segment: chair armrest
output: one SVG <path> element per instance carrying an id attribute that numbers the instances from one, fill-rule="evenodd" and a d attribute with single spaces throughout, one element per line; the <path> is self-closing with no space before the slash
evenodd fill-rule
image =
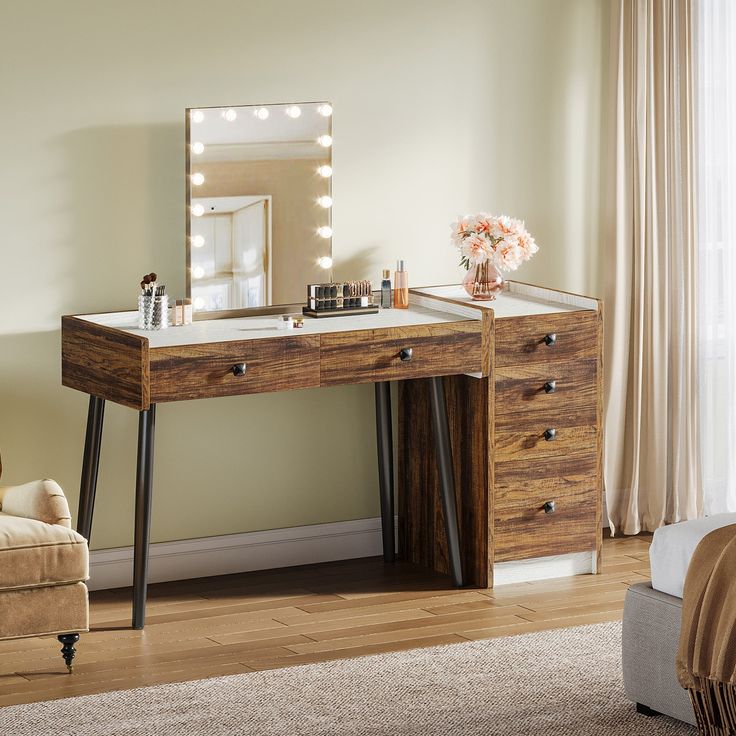
<path id="1" fill-rule="evenodd" d="M 44 479 L 17 486 L 0 487 L 0 511 L 7 514 L 20 517 L 35 519 L 39 521 L 71 528 L 71 516 L 68 504 L 61 487 L 54 480 Z"/>

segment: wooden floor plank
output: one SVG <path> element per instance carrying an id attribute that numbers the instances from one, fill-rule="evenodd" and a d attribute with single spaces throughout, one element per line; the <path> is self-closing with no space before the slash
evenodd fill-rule
<path id="1" fill-rule="evenodd" d="M 66 675 L 55 636 L 0 642 L 0 706 L 297 665 L 473 640 L 494 638 L 620 619 L 627 585 L 649 578 L 649 535 L 604 540 L 601 574 L 505 585 L 491 590 L 453 589 L 448 578 L 408 564 L 384 565 L 378 557 L 151 585 L 145 632 L 130 629 L 131 589 L 95 592 L 90 595 L 92 630 L 81 637 L 74 675 Z"/>

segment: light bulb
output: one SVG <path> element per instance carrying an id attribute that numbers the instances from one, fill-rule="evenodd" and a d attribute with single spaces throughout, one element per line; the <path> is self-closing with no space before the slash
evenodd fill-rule
<path id="1" fill-rule="evenodd" d="M 230 122 L 236 120 L 237 116 L 237 112 L 233 108 L 229 108 L 223 112 L 222 115 L 226 121 Z"/>
<path id="2" fill-rule="evenodd" d="M 326 209 L 332 207 L 333 201 L 332 197 L 326 195 L 318 197 L 317 202 L 319 206 Z"/>
<path id="3" fill-rule="evenodd" d="M 200 279 L 205 275 L 205 271 L 203 267 L 201 266 L 197 266 L 192 269 L 192 276 L 196 279 Z"/>
<path id="4" fill-rule="evenodd" d="M 327 178 L 331 177 L 332 173 L 332 166 L 326 164 L 321 166 L 317 169 L 317 173 L 322 177 Z"/>
<path id="5" fill-rule="evenodd" d="M 317 231 L 318 235 L 323 238 L 330 238 L 333 232 L 331 227 L 327 226 L 320 226 Z"/>
<path id="6" fill-rule="evenodd" d="M 201 235 L 197 235 L 192 238 L 192 243 L 193 247 L 198 248 L 202 248 L 205 244 L 205 238 Z"/>
<path id="7" fill-rule="evenodd" d="M 199 310 L 203 309 L 205 305 L 205 301 L 203 297 L 196 297 L 194 300 L 193 305 L 195 309 Z"/>
<path id="8" fill-rule="evenodd" d="M 332 267 L 333 261 L 331 257 L 327 256 L 323 256 L 318 259 L 317 263 L 320 267 L 324 269 L 328 269 Z"/>
<path id="9" fill-rule="evenodd" d="M 327 103 L 320 105 L 317 109 L 318 113 L 324 117 L 329 117 L 333 114 L 333 109 L 331 105 Z"/>
<path id="10" fill-rule="evenodd" d="M 202 185 L 204 183 L 205 179 L 204 175 L 199 172 L 195 172 L 197 173 L 192 174 L 191 179 L 192 184 L 198 186 Z"/>
<path id="11" fill-rule="evenodd" d="M 286 115 L 293 119 L 299 118 L 302 112 L 300 107 L 295 105 L 287 107 L 285 111 Z"/>
<path id="12" fill-rule="evenodd" d="M 191 211 L 192 215 L 196 217 L 199 217 L 203 215 L 205 210 L 204 211 L 204 206 L 200 204 L 196 204 L 192 206 Z"/>
<path id="13" fill-rule="evenodd" d="M 333 141 L 332 136 L 324 134 L 318 137 L 317 141 L 319 145 L 326 148 L 331 146 Z"/>
<path id="14" fill-rule="evenodd" d="M 269 117 L 270 113 L 268 109 L 264 107 L 261 107 L 256 109 L 254 113 L 257 118 L 261 120 L 265 120 Z"/>
<path id="15" fill-rule="evenodd" d="M 198 155 L 203 153 L 205 148 L 203 143 L 201 142 L 196 142 L 192 143 L 191 148 L 192 153 Z"/>
<path id="16" fill-rule="evenodd" d="M 193 123 L 201 123 L 204 119 L 204 115 L 203 111 L 199 110 L 191 110 L 190 117 Z"/>

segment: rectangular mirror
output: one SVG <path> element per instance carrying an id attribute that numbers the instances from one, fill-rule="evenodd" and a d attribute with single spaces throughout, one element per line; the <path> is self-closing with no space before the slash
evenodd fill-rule
<path id="1" fill-rule="evenodd" d="M 187 294 L 197 312 L 208 312 L 304 302 L 307 283 L 330 281 L 332 262 L 332 104 L 325 102 L 188 109 L 186 117 L 187 231 Z"/>

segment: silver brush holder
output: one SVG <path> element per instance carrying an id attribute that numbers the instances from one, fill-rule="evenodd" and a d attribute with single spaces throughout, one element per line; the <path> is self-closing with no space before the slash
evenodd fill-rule
<path id="1" fill-rule="evenodd" d="M 139 329 L 144 330 L 159 330 L 168 328 L 169 324 L 169 314 L 168 295 L 155 296 L 151 295 L 139 295 L 138 300 L 138 307 Z"/>

